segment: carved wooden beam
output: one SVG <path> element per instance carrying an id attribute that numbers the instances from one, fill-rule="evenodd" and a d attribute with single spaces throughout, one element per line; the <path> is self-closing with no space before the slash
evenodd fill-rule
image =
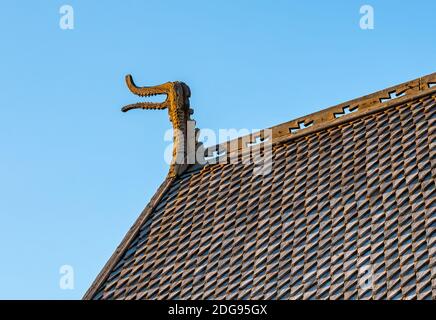
<path id="1" fill-rule="evenodd" d="M 230 157 L 234 154 L 242 154 L 251 150 L 246 141 L 255 143 L 258 138 L 265 139 L 271 139 L 272 144 L 302 136 L 321 129 L 347 121 L 352 118 L 363 116 L 369 113 L 404 102 L 417 96 L 417 95 L 436 90 L 436 72 L 426 76 L 397 85 L 365 96 L 342 103 L 317 112 L 289 121 L 261 131 L 253 135 L 240 137 L 234 140 L 224 142 L 218 145 L 209 147 L 205 149 L 205 155 L 214 159 L 213 155 L 221 155 L 221 157 Z M 265 135 L 266 131 L 270 135 Z"/>

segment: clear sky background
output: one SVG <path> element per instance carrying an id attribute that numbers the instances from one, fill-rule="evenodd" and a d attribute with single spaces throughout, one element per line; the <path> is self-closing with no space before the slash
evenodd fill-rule
<path id="1" fill-rule="evenodd" d="M 2 0 L 0 4 L 0 221 L 0 299 L 80 299 L 165 177 L 168 169 L 162 155 L 168 144 L 162 137 L 170 125 L 166 111 L 120 113 L 120 107 L 139 100 L 125 87 L 124 76 L 130 72 L 139 85 L 153 85 L 176 80 L 184 81 L 191 87 L 194 116 L 199 128 L 264 128 L 436 71 L 436 4 L 435 0 L 406 2 L 393 1 L 265 1 L 22 1 Z M 375 30 L 360 30 L 360 7 L 365 4 L 373 5 L 375 12 Z M 59 8 L 65 4 L 74 6 L 75 30 L 61 30 Z M 61 290 L 59 268 L 66 263 L 74 268 L 75 289 Z"/>

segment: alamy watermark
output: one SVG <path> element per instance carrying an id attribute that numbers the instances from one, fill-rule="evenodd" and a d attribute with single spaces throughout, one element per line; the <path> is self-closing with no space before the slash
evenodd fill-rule
<path id="1" fill-rule="evenodd" d="M 359 22 L 359 25 L 362 30 L 373 30 L 374 28 L 374 8 L 370 5 L 365 4 L 367 5 L 362 5 L 360 8 L 360 14 L 362 15 Z"/>
<path id="2" fill-rule="evenodd" d="M 358 271 L 358 281 L 359 287 L 363 290 L 365 290 L 372 289 L 373 285 L 373 270 L 372 265 L 368 264 L 360 267 Z"/>
<path id="3" fill-rule="evenodd" d="M 59 27 L 63 30 L 70 30 L 74 29 L 74 10 L 72 6 L 70 5 L 62 5 L 59 9 L 59 13 L 61 16 L 59 22 Z"/>
<path id="4" fill-rule="evenodd" d="M 59 269 L 60 278 L 59 281 L 59 288 L 63 290 L 73 290 L 74 288 L 74 268 L 70 265 L 62 265 Z"/>
<path id="5" fill-rule="evenodd" d="M 195 128 L 195 121 L 188 121 L 186 133 L 168 128 L 164 135 L 164 141 L 169 143 L 164 152 L 164 161 L 168 164 L 218 164 L 238 164 L 254 164 L 253 175 L 266 175 L 270 173 L 272 168 L 272 129 L 261 130 L 253 129 L 219 129 L 217 132 L 211 129 L 203 129 L 199 130 Z M 178 149 L 174 154 L 174 134 L 177 134 L 178 140 Z M 207 148 L 203 147 L 203 143 L 212 146 Z M 197 145 L 196 141 L 202 142 Z"/>

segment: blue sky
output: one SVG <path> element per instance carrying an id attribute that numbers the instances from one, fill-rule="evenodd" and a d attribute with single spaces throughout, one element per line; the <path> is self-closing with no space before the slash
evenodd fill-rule
<path id="1" fill-rule="evenodd" d="M 126 1 L 8 1 L 0 2 L 0 147 L 0 244 L 1 252 L 0 275 L 0 299 L 80 299 L 166 175 L 168 167 L 162 156 L 167 145 L 162 136 L 170 126 L 166 111 L 121 113 L 120 106 L 137 101 L 124 85 L 124 74 L 131 73 L 138 84 L 158 84 L 181 79 L 191 87 L 194 116 L 199 128 L 265 128 L 392 85 L 436 71 L 435 13 L 436 2 L 419 0 L 406 4 L 394 1 Z M 359 29 L 359 8 L 366 3 L 372 5 L 375 12 L 375 30 Z M 74 9 L 74 30 L 59 29 L 59 7 L 69 3 Z M 75 289 L 61 290 L 59 268 L 66 263 L 74 268 Z"/>

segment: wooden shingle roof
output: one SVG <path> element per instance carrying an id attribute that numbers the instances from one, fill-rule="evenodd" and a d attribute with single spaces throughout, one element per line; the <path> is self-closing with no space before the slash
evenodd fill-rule
<path id="1" fill-rule="evenodd" d="M 270 128 L 272 137 L 271 171 L 264 175 L 253 175 L 253 163 L 220 163 L 191 166 L 179 176 L 168 176 L 85 295 L 85 299 L 391 299 L 436 299 L 436 139 L 436 73 Z M 230 154 L 244 151 L 248 146 L 241 144 L 225 144 L 213 149 Z"/>

